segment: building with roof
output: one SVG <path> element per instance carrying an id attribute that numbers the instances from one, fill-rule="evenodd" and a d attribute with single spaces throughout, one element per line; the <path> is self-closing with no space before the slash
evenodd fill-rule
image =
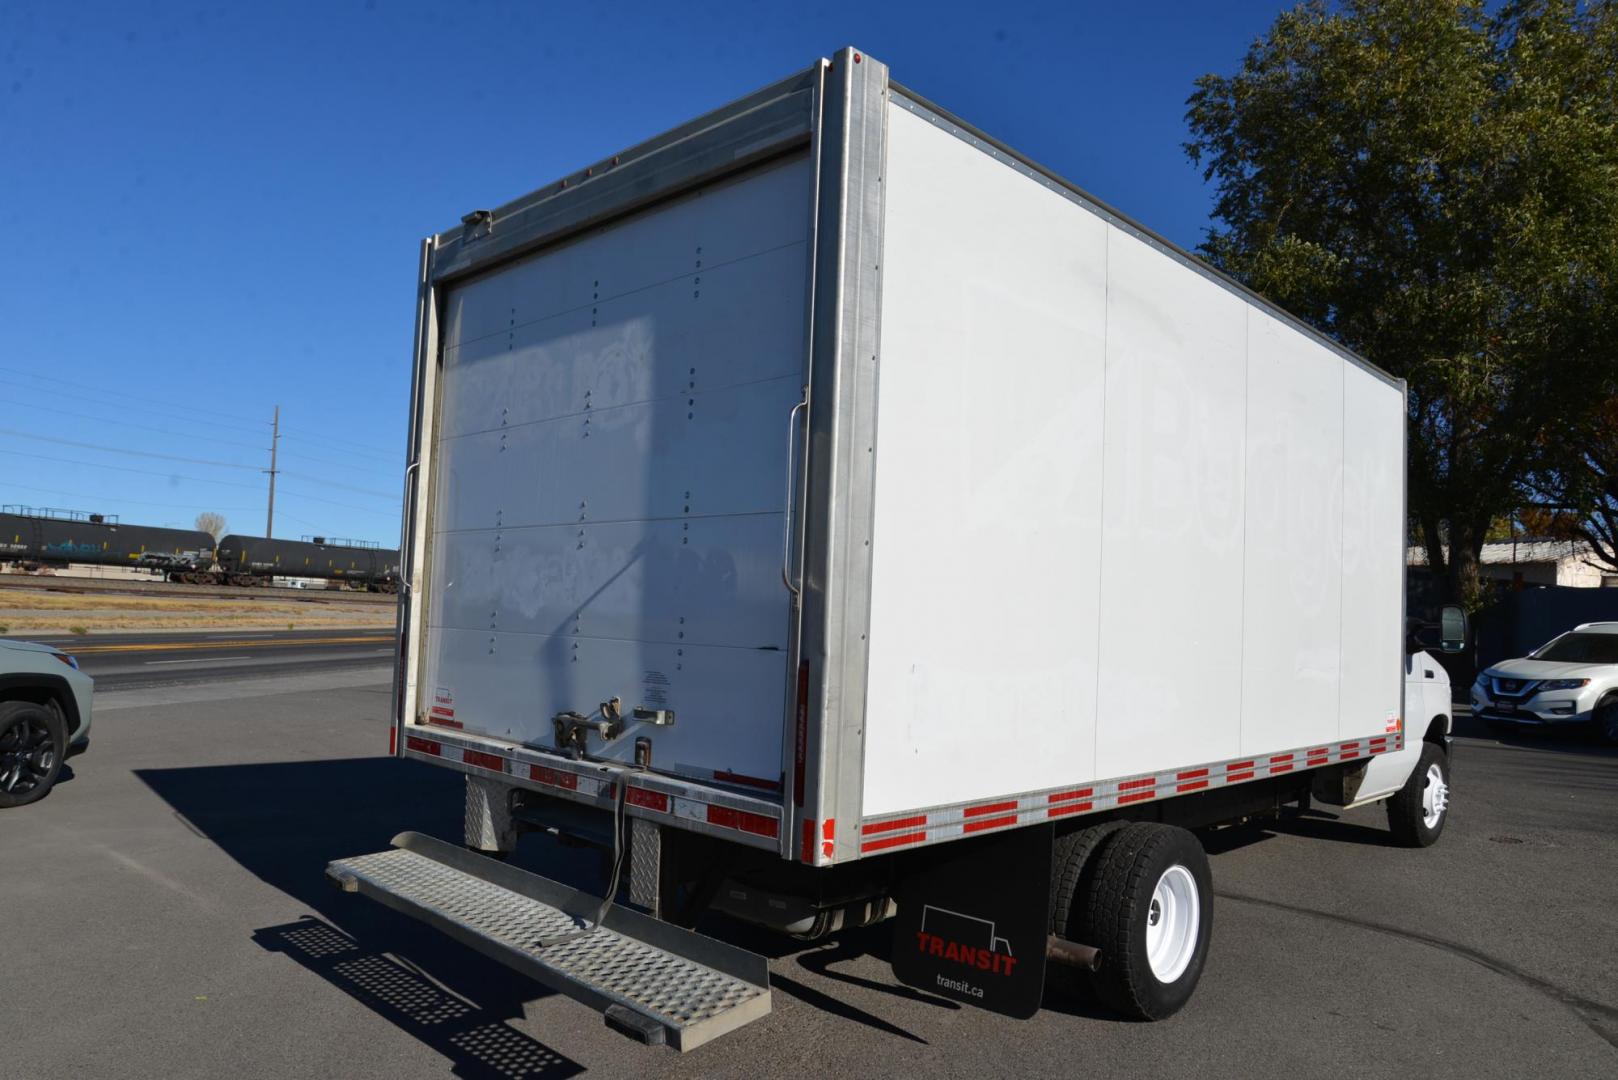
<path id="1" fill-rule="evenodd" d="M 1555 540 L 1540 538 L 1520 538 L 1511 540 L 1486 542 L 1480 555 L 1480 577 L 1520 585 L 1587 587 L 1618 587 L 1618 574 L 1595 563 L 1590 545 L 1582 541 Z M 1425 547 L 1418 545 L 1407 549 L 1407 566 L 1426 569 L 1427 560 Z"/>

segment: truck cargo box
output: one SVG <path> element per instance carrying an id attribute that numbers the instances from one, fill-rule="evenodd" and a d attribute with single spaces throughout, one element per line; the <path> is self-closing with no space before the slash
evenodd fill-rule
<path id="1" fill-rule="evenodd" d="M 735 840 L 820 866 L 1402 751 L 1405 386 L 1151 232 L 899 85 L 879 63 L 852 51 L 431 237 L 423 242 L 395 752 L 570 800 L 606 807 L 621 781 L 630 815 Z"/>

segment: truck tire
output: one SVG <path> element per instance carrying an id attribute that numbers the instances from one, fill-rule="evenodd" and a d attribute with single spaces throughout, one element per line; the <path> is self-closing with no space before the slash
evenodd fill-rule
<path id="1" fill-rule="evenodd" d="M 1093 881 L 1094 855 L 1105 839 L 1127 826 L 1128 822 L 1114 820 L 1087 827 L 1058 838 L 1054 846 L 1051 885 L 1050 932 L 1065 940 L 1081 944 L 1093 945 L 1085 919 L 1084 894 Z"/>
<path id="2" fill-rule="evenodd" d="M 67 747 L 66 733 L 62 719 L 55 711 L 30 702 L 11 701 L 0 703 L 0 809 L 19 807 L 42 799 L 50 790 L 59 775 Z"/>
<path id="3" fill-rule="evenodd" d="M 1433 742 L 1424 742 L 1419 760 L 1403 788 L 1387 801 L 1387 810 L 1390 830 L 1396 843 L 1406 847 L 1420 848 L 1432 845 L 1441 835 L 1448 816 L 1450 767 L 1444 749 Z"/>
<path id="4" fill-rule="evenodd" d="M 1111 835 L 1097 852 L 1093 883 L 1086 893 L 1086 921 L 1100 951 L 1100 966 L 1091 979 L 1100 1001 L 1132 1019 L 1157 1020 L 1173 1015 L 1189 1000 L 1203 972 L 1211 938 L 1212 920 L 1211 875 L 1206 855 L 1197 839 L 1185 829 L 1156 823 L 1135 823 Z"/>
<path id="5" fill-rule="evenodd" d="M 1054 844 L 1051 873 L 1049 932 L 1066 941 L 1094 946 L 1094 933 L 1087 921 L 1085 895 L 1093 886 L 1097 851 L 1107 839 L 1127 825 L 1127 821 L 1106 821 L 1059 837 Z M 1049 970 L 1048 979 L 1050 988 L 1082 998 L 1095 996 L 1091 972 L 1054 967 Z"/>

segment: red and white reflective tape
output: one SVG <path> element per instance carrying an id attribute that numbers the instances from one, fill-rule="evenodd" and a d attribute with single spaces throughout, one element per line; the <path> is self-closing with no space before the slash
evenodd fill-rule
<path id="1" fill-rule="evenodd" d="M 606 779 L 531 763 L 527 767 L 528 779 L 545 788 L 550 788 L 587 797 L 602 798 L 611 797 L 615 792 L 612 782 Z"/>
<path id="2" fill-rule="evenodd" d="M 442 757 L 442 744 L 438 741 L 407 734 L 405 745 L 405 752 L 435 757 Z"/>
<path id="3" fill-rule="evenodd" d="M 434 730 L 430 735 L 406 734 L 404 756 L 453 765 L 475 775 L 496 774 L 510 783 L 564 798 L 609 805 L 616 792 L 617 776 L 626 777 L 625 803 L 638 816 L 653 818 L 666 815 L 676 827 L 695 825 L 697 831 L 728 835 L 756 846 L 777 848 L 781 831 L 780 806 L 683 782 L 673 778 L 640 773 L 630 774 L 589 763 L 573 764 L 554 757 L 542 762 L 534 751 L 513 745 L 486 743 L 475 744 Z"/>
<path id="4" fill-rule="evenodd" d="M 463 729 L 463 724 L 455 719 L 454 709 L 439 705 L 433 705 L 426 717 L 427 723 L 454 729 Z"/>
<path id="5" fill-rule="evenodd" d="M 860 854 L 872 854 L 1073 815 L 1091 813 L 1289 773 L 1295 770 L 1364 758 L 1404 748 L 1402 732 L 1273 754 L 1208 764 L 1153 774 L 1109 779 L 1083 785 L 1043 790 L 982 801 L 901 812 L 862 820 L 860 827 Z M 804 861 L 811 861 L 812 839 L 807 828 L 804 843 Z"/>
<path id="6" fill-rule="evenodd" d="M 834 858 L 836 819 L 826 819 L 817 825 L 815 820 L 806 818 L 802 822 L 802 839 L 799 857 L 801 862 L 812 865 L 828 863 Z"/>

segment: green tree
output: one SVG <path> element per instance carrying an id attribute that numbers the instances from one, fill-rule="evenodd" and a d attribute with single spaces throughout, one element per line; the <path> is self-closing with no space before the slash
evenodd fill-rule
<path id="1" fill-rule="evenodd" d="M 1235 75 L 1204 75 L 1189 100 L 1187 153 L 1216 187 L 1215 221 L 1201 250 L 1210 261 L 1410 383 L 1409 504 L 1416 530 L 1451 599 L 1476 600 L 1478 555 L 1491 523 L 1519 507 L 1534 477 L 1562 469 L 1592 408 L 1613 393 L 1618 345 L 1618 5 L 1532 0 L 1498 8 L 1455 0 L 1349 0 L 1335 7 L 1313 1 L 1284 13 L 1249 50 Z"/>
<path id="2" fill-rule="evenodd" d="M 1535 476 L 1531 491 L 1534 502 L 1520 513 L 1521 518 L 1543 534 L 1588 545 L 1587 563 L 1609 573 L 1618 573 L 1618 396 L 1593 409 L 1586 425 L 1575 441 L 1580 451 L 1577 456 Z"/>

